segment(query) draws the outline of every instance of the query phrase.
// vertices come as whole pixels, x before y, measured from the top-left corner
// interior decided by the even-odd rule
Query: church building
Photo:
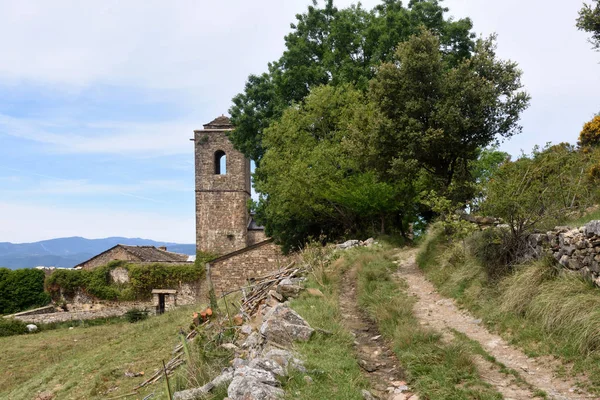
[[[234,127],[226,116],[221,116],[204,125],[204,129],[194,131],[196,204],[196,247],[198,252],[216,253],[221,256],[209,263],[208,274],[217,294],[244,285],[248,279],[255,278],[283,267],[290,261],[271,240],[265,236],[264,229],[255,223],[248,211],[248,202],[251,197],[251,183],[250,160],[234,148],[227,135]]]

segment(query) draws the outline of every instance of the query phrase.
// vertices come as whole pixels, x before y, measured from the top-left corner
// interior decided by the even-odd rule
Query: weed
[[[381,251],[361,254],[347,260],[358,268],[358,291],[359,305],[374,318],[382,334],[393,343],[394,351],[406,371],[411,385],[422,397],[432,399],[465,398],[490,399],[500,399],[502,396],[481,379],[471,358],[471,352],[468,346],[458,341],[443,343],[438,333],[421,327],[412,311],[415,299],[407,294],[407,286],[404,282],[394,280],[391,275],[396,265],[392,262],[394,251],[385,248]]]

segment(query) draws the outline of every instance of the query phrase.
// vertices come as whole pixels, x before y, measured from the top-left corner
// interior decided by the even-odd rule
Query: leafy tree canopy
[[[529,96],[521,90],[520,72],[514,63],[498,60],[494,53],[493,39],[478,41],[471,56],[458,62],[443,50],[439,40],[432,32],[424,29],[399,45],[392,62],[382,64],[366,92],[349,84],[319,86],[314,88],[304,101],[288,108],[264,131],[263,144],[266,150],[255,176],[256,189],[262,196],[257,215],[265,225],[268,233],[289,249],[302,245],[309,236],[318,237],[325,234],[333,238],[350,234],[397,231],[404,232],[407,224],[417,219],[428,205],[419,201],[418,192],[434,190],[438,195],[450,197],[456,203],[470,199],[476,192],[478,183],[489,179],[489,175],[507,156],[501,152],[482,149],[496,142],[497,136],[509,137],[521,130],[517,123],[520,112],[528,105]]]
[[[593,0],[592,4],[584,4],[582,8],[579,12],[579,16],[577,20],[577,28],[592,34],[592,36],[589,40],[595,50],[600,50],[600,0]]]
[[[256,189],[264,195],[258,207],[258,217],[265,222],[267,234],[277,238],[283,244],[285,249],[292,249],[302,245],[308,237],[319,237],[324,234],[330,237],[342,236],[348,232],[384,231],[386,220],[400,215],[401,210],[414,204],[410,183],[406,181],[385,182],[370,165],[380,123],[382,118],[374,104],[360,91],[348,85],[335,86],[322,86],[314,89],[302,106],[288,108],[280,119],[265,131],[264,142],[267,150],[255,174]]]
[[[236,128],[230,138],[237,148],[259,163],[264,153],[262,138],[266,128],[282,116],[284,110],[292,104],[302,101],[315,86],[330,84],[335,85],[351,83],[358,89],[365,91],[379,64],[393,59],[395,46],[417,32],[424,26],[439,36],[441,52],[445,55],[446,62],[455,64],[469,57],[474,47],[471,21],[467,19],[453,20],[444,16],[448,9],[441,5],[441,0],[411,0],[406,7],[398,0],[385,0],[369,12],[359,5],[340,10],[335,7],[332,0],[326,0],[322,7],[315,0],[305,13],[296,16],[297,22],[291,25],[292,32],[285,37],[286,49],[280,59],[268,65],[268,71],[259,75],[250,75],[243,92],[233,97],[233,105],[229,111]]]
[[[474,194],[469,187],[474,178],[469,163],[477,158],[482,148],[496,143],[499,138],[508,138],[520,132],[521,128],[518,122],[520,114],[528,105],[529,95],[522,90],[521,73],[515,62],[499,60],[495,53],[494,37],[478,40],[472,56],[458,63],[440,49],[439,39],[429,30],[422,31],[399,45],[393,62],[383,64],[371,84],[371,96],[389,122],[388,126],[381,132],[379,158],[390,161],[389,173],[396,176],[406,175],[407,161],[428,173],[428,187],[457,201],[464,202]]]

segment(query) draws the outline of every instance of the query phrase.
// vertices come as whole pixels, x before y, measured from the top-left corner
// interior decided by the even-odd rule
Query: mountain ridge
[[[38,266],[52,266],[66,268],[72,267],[118,244],[133,245],[166,246],[169,251],[191,255],[195,255],[195,245],[156,241],[150,239],[121,237],[117,236],[97,239],[89,239],[78,236],[57,238],[28,243],[0,242],[0,267],[5,267],[11,269],[30,268]]]

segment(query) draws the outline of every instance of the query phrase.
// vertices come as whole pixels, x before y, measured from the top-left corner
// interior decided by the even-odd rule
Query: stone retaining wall
[[[581,228],[573,229],[566,227],[558,227],[553,230],[546,233],[542,233],[532,234],[529,238],[529,256],[537,258],[541,257],[545,255],[550,255],[556,259],[562,267],[569,270],[579,272],[585,277],[591,279],[596,285],[600,286],[600,220],[596,220],[590,222]]]

